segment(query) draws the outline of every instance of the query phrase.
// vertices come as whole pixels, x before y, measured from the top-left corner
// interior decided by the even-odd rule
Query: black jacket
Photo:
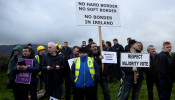
[[[162,51],[159,55],[158,59],[159,65],[159,71],[160,69],[159,73],[159,77],[161,80],[165,80],[173,78],[173,77],[175,70],[175,66],[174,68],[173,60],[169,53],[167,52]]]
[[[42,64],[42,69],[45,70],[46,74],[45,79],[46,84],[48,84],[50,82],[54,82],[56,84],[62,84],[62,73],[64,66],[64,61],[62,57],[63,56],[61,56],[56,53],[56,55],[54,56],[49,53],[44,57]],[[50,70],[47,70],[47,66],[53,67],[53,68],[57,66],[58,64],[60,67],[60,69],[58,70],[54,69]]]
[[[158,78],[159,69],[158,62],[158,54],[154,54],[156,55],[150,55],[150,68],[144,68],[144,72],[146,73],[146,79],[151,80],[157,80]]]
[[[62,52],[63,53],[65,57],[71,54],[72,54],[72,49],[70,47],[66,48],[63,47]]]
[[[117,59],[119,63],[120,61],[120,53],[125,51],[124,50],[124,49],[122,45],[118,44],[113,46],[112,45],[112,50],[113,48],[114,52],[117,52]]]
[[[130,47],[131,46],[127,45],[125,47],[125,52],[129,52],[130,51]]]

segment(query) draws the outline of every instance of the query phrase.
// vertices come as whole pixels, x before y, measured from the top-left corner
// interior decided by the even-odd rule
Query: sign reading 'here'
[[[77,25],[92,26],[120,26],[119,17],[119,6],[116,4],[97,3],[87,2],[76,2],[76,11]]]
[[[120,62],[121,67],[150,67],[150,54],[146,54],[145,52],[145,54],[141,53],[121,53],[121,64]]]

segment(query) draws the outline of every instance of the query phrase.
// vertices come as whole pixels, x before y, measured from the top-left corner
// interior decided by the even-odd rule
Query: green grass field
[[[12,90],[7,90],[6,87],[7,77],[6,73],[1,73],[0,76],[0,100],[14,100],[14,99],[13,95]],[[119,81],[116,81],[114,82],[110,84],[109,83],[109,87],[111,98],[111,100],[117,100],[118,91],[119,87]],[[142,86],[139,96],[139,100],[148,100],[148,97],[146,84],[145,79],[142,84]],[[103,95],[102,89],[101,88],[99,84],[98,87],[98,100],[104,100]],[[175,83],[174,85],[171,96],[171,100],[175,100]],[[154,100],[158,100],[158,96],[157,91],[155,85],[154,87]],[[131,95],[130,93],[130,97],[131,99]],[[45,98],[44,100],[46,100]]]

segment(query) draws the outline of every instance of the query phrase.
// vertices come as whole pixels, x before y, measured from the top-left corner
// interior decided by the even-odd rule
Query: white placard
[[[120,26],[119,10],[119,6],[118,4],[102,3],[86,2],[76,2],[76,13],[77,25],[88,26]]]
[[[79,57],[76,58],[68,59],[68,61],[70,69],[71,69],[71,67],[75,60],[79,58]]]
[[[60,100],[53,97],[50,96],[49,100]]]
[[[117,53],[116,52],[102,51],[102,56],[105,58],[102,59],[102,63],[110,63],[117,64]]]
[[[121,59],[120,66],[123,67],[150,67],[150,54],[146,53],[121,53]]]

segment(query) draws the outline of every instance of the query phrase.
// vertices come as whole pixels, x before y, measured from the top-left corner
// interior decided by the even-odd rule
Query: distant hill
[[[0,56],[10,56],[11,55],[12,49],[17,45],[0,45]],[[35,54],[37,54],[37,47],[41,44],[32,44],[32,48],[35,50]],[[47,47],[48,46],[44,45],[46,49],[46,53],[47,51]],[[23,47],[28,46],[26,45],[20,45]]]

